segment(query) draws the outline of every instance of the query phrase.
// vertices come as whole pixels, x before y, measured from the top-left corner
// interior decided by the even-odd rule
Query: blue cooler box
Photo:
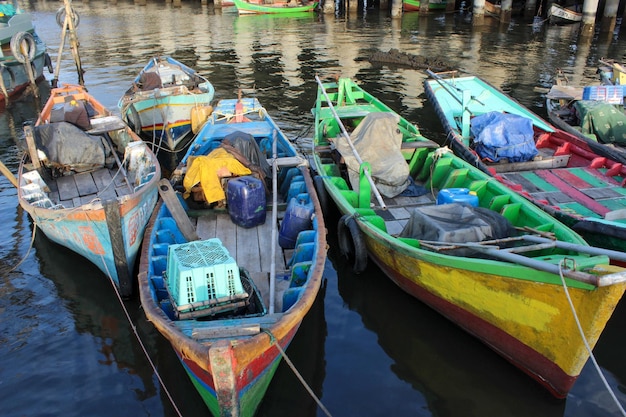
[[[238,225],[247,228],[253,227],[264,223],[266,218],[266,197],[264,184],[258,179],[252,176],[244,176],[229,180],[227,187],[227,200],[228,210],[232,221]]]

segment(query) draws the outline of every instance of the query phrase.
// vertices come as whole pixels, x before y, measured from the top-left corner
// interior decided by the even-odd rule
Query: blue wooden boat
[[[194,70],[169,56],[159,56],[151,59],[135,78],[131,86],[119,100],[118,106],[124,120],[151,145],[153,151],[178,152],[185,149],[199,128],[210,112],[210,105],[215,93],[213,85],[209,81]]]
[[[326,255],[326,241],[324,220],[307,164],[256,98],[220,100],[207,122],[196,137],[170,180],[161,180],[160,191],[162,198],[146,230],[140,263],[139,280],[141,303],[147,318],[171,344],[186,372],[214,416],[252,416],[262,400],[283,355],[315,300],[320,288]]]
[[[46,45],[36,34],[31,15],[18,7],[16,3],[5,1],[0,1],[0,44],[2,51],[0,58],[0,71],[2,78],[0,85],[0,105],[4,106],[13,97],[18,95],[30,85],[44,78],[43,71],[45,67],[52,73],[52,66],[50,58],[46,51]]]
[[[157,184],[161,174],[157,159],[144,142],[118,117],[113,115],[81,86],[67,85],[53,90],[34,127],[24,126],[28,150],[20,164],[18,176],[18,199],[22,208],[28,212],[36,226],[51,240],[72,250],[93,262],[115,283],[121,295],[125,297],[133,293],[133,270],[145,228],[157,200]]]
[[[626,166],[611,158],[612,152],[608,149],[602,154],[592,149],[587,141],[553,126],[525,107],[487,82],[475,76],[458,77],[455,73],[437,74],[430,72],[431,78],[425,80],[425,90],[448,134],[448,144],[456,154],[516,191],[521,193],[537,205],[581,234],[592,245],[615,250],[623,251],[626,246]]]

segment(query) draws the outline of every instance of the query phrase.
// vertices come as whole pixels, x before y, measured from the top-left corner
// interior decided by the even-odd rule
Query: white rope
[[[286,354],[270,330],[266,329],[261,330],[267,333],[274,345],[275,345],[285,361],[292,370],[303,386],[315,401],[323,412],[329,417],[333,417],[332,416],[326,407],[322,404],[321,400],[317,397],[311,388],[306,382],[302,376],[298,371],[295,366]]]
[[[160,375],[155,365],[151,359],[137,331],[136,327],[133,323],[122,299],[116,284],[113,279],[107,267],[104,257],[100,255],[106,270],[106,274],[114,289],[117,298],[136,339],[140,346],[155,375],[168,398],[177,415],[182,417],[182,414],[176,405],[173,398],[170,393]]]
[[[28,250],[27,251],[23,258],[12,268],[7,271],[6,274],[8,274],[14,271],[26,260],[30,253],[32,249],[34,241],[37,228],[37,224],[35,221],[33,224],[33,229],[31,239]]]
[[[583,342],[589,354],[591,360],[597,372],[606,388],[620,411],[623,416],[626,416],[626,412],[620,403],[605,377],[595,358],[586,338],[573,304],[568,289],[564,276],[562,272],[563,260],[559,261],[559,272],[564,291],[569,304]]]

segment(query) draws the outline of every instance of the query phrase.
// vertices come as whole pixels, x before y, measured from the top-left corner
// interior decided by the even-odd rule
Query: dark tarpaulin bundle
[[[476,151],[481,158],[496,162],[506,159],[510,162],[523,162],[532,160],[538,153],[534,140],[532,120],[513,114],[497,112],[490,112],[474,117],[471,121],[471,129]]]
[[[63,173],[88,171],[102,167],[107,163],[106,159],[110,151],[104,143],[102,137],[90,135],[75,125],[65,122],[58,122],[41,125],[36,127],[35,134],[37,148],[43,151],[48,159],[44,162],[48,167],[56,169]]]

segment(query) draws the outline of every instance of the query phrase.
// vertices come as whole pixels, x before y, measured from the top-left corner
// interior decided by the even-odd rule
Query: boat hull
[[[419,0],[403,0],[403,11],[408,12],[416,11],[420,11],[421,4]],[[428,6],[428,10],[440,10],[445,9],[447,5],[446,0],[437,0],[433,1],[429,1]]]
[[[154,151],[164,149],[171,152],[177,152],[183,150],[192,138],[192,131],[191,114],[193,109],[202,106],[209,106],[213,98],[213,93],[189,95],[176,95],[156,97],[151,97],[134,103],[136,116],[127,113],[126,117],[130,119],[138,117],[135,128],[139,130],[144,140],[150,143]]]
[[[444,85],[446,80],[425,80],[425,90],[448,135],[449,145],[456,154],[515,191],[524,195],[545,211],[581,233],[586,240],[598,242],[599,246],[612,250],[622,251],[626,244],[626,223],[619,214],[626,206],[626,198],[621,191],[626,174],[626,168],[617,161],[609,158],[614,154],[610,148],[595,153],[595,147],[603,147],[556,128],[482,79],[470,76],[450,79],[455,91],[465,91],[468,96],[487,99],[471,100],[466,109],[474,116],[494,111],[519,115],[532,121],[535,134],[538,149],[545,148],[554,154],[568,158],[565,166],[546,166],[538,168],[520,167],[518,172],[497,171],[497,164],[487,164],[474,150],[469,148],[463,137],[461,118],[462,106]],[[611,212],[618,217],[614,220],[609,220]],[[603,190],[603,194],[594,194],[594,190]],[[593,227],[594,223],[603,227]]]
[[[158,204],[145,233],[139,270],[139,283],[141,303],[148,319],[171,344],[193,384],[214,416],[253,416],[262,400],[282,358],[282,353],[290,344],[313,304],[321,286],[326,255],[326,240],[323,216],[309,170],[290,142],[256,99],[241,98],[219,101],[209,119],[197,135],[172,176],[171,182],[185,184],[186,177],[192,176],[196,161],[217,154],[224,158],[223,150],[235,145],[238,138],[248,137],[256,141],[264,158],[276,143],[276,151],[271,150],[283,163],[282,173],[276,176],[276,194],[272,174],[272,185],[265,195],[271,203],[272,215],[284,223],[289,211],[287,202],[311,199],[310,224],[303,226],[293,249],[280,249],[275,219],[249,223],[240,208],[248,205],[231,198],[230,191],[238,190],[253,193],[251,189],[244,190],[242,184],[255,184],[263,181],[231,179],[227,201],[229,211],[205,204],[199,209],[189,210],[195,196],[180,197],[183,202],[179,208],[172,208],[172,201],[181,201],[177,195],[162,198],[167,202]],[[197,217],[195,230],[200,242],[210,239],[219,240],[233,261],[255,285],[248,284],[246,298],[255,300],[256,310],[250,311],[250,306],[225,315],[208,314],[206,310],[197,310],[200,320],[184,317],[174,305],[172,288],[164,277],[172,260],[167,255],[173,245],[192,243],[182,232],[183,216]],[[276,239],[275,254],[270,248],[269,235]],[[265,298],[268,309],[260,308]],[[259,207],[254,203],[255,220]],[[271,288],[271,281],[275,283],[280,290]],[[201,186],[206,187],[208,183],[201,181]]]
[[[163,152],[178,153],[186,148],[193,136],[194,123],[201,123],[205,120],[194,120],[194,111],[198,115],[210,114],[210,105],[215,93],[213,85],[194,70],[169,56],[159,56],[150,60],[135,78],[132,86],[117,102],[123,118],[152,148],[154,152]]]
[[[549,390],[556,397],[563,398],[570,390],[588,359],[588,353],[582,344],[572,344],[570,340],[579,332],[561,286],[510,278],[510,276],[470,271],[456,265],[435,264],[411,254],[403,248],[396,246],[366,229],[362,229],[365,233],[369,256],[400,288],[431,307],[486,344]],[[592,290],[574,289],[569,290],[588,341],[592,346],[596,342],[624,291],[623,285]],[[549,337],[550,329],[560,329]]]
[[[10,46],[11,40],[19,36],[32,36],[33,42],[29,47],[34,47],[32,54],[31,64],[33,79],[36,83],[44,78],[43,70],[47,68],[52,71],[50,58],[47,53],[45,44],[35,33],[31,15],[27,13],[19,13],[12,16],[3,28],[0,28],[0,41],[3,46],[3,57],[0,58],[2,65],[0,72],[2,79],[3,88],[0,94],[0,106],[5,106],[7,103],[7,95],[9,100],[14,97],[18,96],[32,83],[24,63],[19,62],[14,55]]]
[[[551,23],[560,25],[577,23],[582,21],[582,13],[577,12],[563,7],[556,4],[552,4],[548,16]]]
[[[417,128],[347,78],[336,82],[320,83],[315,111],[316,128],[313,147],[315,167],[327,193],[342,216],[338,224],[338,244],[356,273],[363,272],[366,261],[373,260],[389,278],[403,290],[430,306],[490,347],[548,389],[556,397],[565,398],[589,357],[564,290],[566,284],[585,337],[591,347],[595,344],[625,290],[624,269],[609,264],[608,251],[601,250],[594,254],[608,257],[587,256],[588,247],[580,236],[520,195],[467,162],[424,138]],[[338,118],[353,131],[355,146],[363,146],[369,116],[397,124],[396,133],[402,140],[400,149],[413,181],[408,193],[382,196],[374,193],[374,176],[389,171],[388,162],[394,155],[363,155],[359,178],[347,177],[342,173],[357,171],[350,163],[351,154],[342,149]],[[464,228],[476,220],[485,209],[492,216],[504,216],[515,230],[542,230],[557,240],[571,242],[581,251],[577,253],[533,253],[539,246],[506,248],[506,241],[511,242],[521,237],[511,229],[502,234],[487,232],[486,242]],[[563,262],[576,256],[575,264],[582,270],[591,268],[601,274],[611,274],[611,285],[600,285],[592,280],[572,281],[564,277]],[[444,196],[454,196],[453,189],[473,197],[468,204],[451,204]],[[464,221],[457,216],[464,210],[474,211]],[[387,142],[378,142],[378,152],[386,152]],[[502,254],[501,249],[524,255],[512,257]],[[372,136],[381,137],[382,126],[372,130]],[[438,223],[449,216],[445,213],[454,213],[454,221]],[[623,253],[612,252],[613,258],[626,259]],[[375,177],[385,184],[389,184],[389,177]],[[393,113],[394,118],[382,117],[381,112]],[[331,143],[342,153],[336,156]],[[495,250],[485,249],[485,245],[494,245]],[[382,169],[376,157],[384,159]],[[373,146],[371,142],[365,142],[368,150]],[[369,181],[365,169],[373,178]],[[332,100],[334,110],[327,103]],[[402,164],[394,160],[394,167]]]
[[[278,2],[271,4],[265,4],[258,2],[249,2],[242,0],[235,0],[234,3],[237,8],[239,14],[269,14],[288,15],[296,13],[301,13],[312,12],[317,8],[318,4],[317,2],[298,6],[291,5],[288,3]]]
[[[132,283],[120,282],[117,268],[125,268],[128,276],[132,276],[136,259],[140,249],[143,235],[145,228],[157,201],[157,190],[155,185],[147,187],[133,196],[114,203],[120,215],[121,236],[113,235],[113,241],[109,227],[110,221],[102,204],[98,202],[83,206],[81,210],[69,209],[46,209],[33,206],[24,198],[19,199],[21,205],[29,214],[38,228],[52,241],[71,250],[84,257],[94,264],[120,288],[123,295],[128,297],[132,292]],[[123,246],[124,259],[116,259],[113,248],[116,241]]]
[[[53,89],[33,128],[25,129],[28,152],[21,161],[18,174],[18,201],[36,225],[51,240],[72,250],[92,262],[110,279],[123,297],[132,296],[136,286],[132,277],[146,226],[157,201],[157,184],[161,174],[157,158],[120,118],[113,115],[81,86],[67,85]],[[42,147],[38,148],[34,138],[37,131]],[[118,152],[127,163],[122,167]],[[88,106],[94,111],[90,115],[87,111]],[[42,153],[47,156],[40,160]]]

